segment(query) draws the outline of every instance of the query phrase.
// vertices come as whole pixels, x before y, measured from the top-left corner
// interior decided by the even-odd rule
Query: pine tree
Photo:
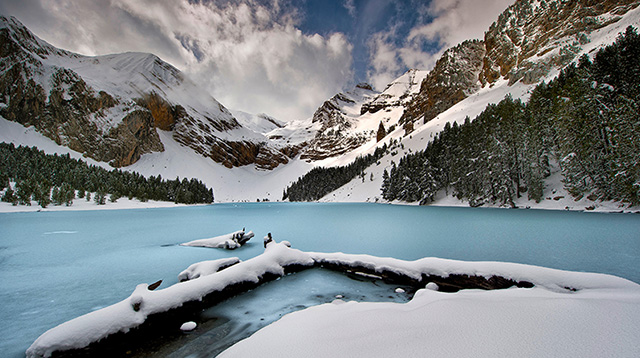
[[[379,142],[386,136],[386,132],[383,124],[381,120],[378,129],[376,139],[377,137],[377,142]]]
[[[97,205],[105,205],[106,203],[106,194],[103,189],[99,189],[96,193],[94,197],[94,201],[96,204]]]
[[[17,204],[31,206],[31,198],[33,194],[34,189],[31,180],[20,180],[16,185],[16,197],[19,203]]]
[[[381,190],[382,197],[387,200],[392,200],[395,199],[391,197],[390,192],[390,183],[389,174],[387,170],[388,169],[384,169],[382,177],[383,179]]]
[[[9,185],[6,190],[2,197],[2,201],[5,202],[10,203],[14,206],[18,204],[18,199],[15,194],[10,185]]]
[[[61,203],[65,204],[67,206],[71,206],[73,203],[73,199],[75,199],[75,191],[70,184],[66,183],[63,183],[60,188],[60,193]]]

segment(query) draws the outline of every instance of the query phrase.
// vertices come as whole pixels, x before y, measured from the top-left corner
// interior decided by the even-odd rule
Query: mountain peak
[[[45,58],[50,55],[66,56],[73,57],[78,55],[68,51],[59,49],[36,36],[16,18],[12,16],[8,17],[2,16],[0,14],[0,31],[2,38],[2,43],[5,43],[5,46],[10,46],[9,43],[13,43],[19,46],[25,51],[37,55],[41,58]],[[3,52],[9,50],[4,48]],[[15,52],[16,48],[10,50]]]

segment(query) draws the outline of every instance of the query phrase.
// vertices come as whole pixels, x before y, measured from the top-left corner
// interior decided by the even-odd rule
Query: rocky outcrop
[[[434,68],[421,83],[420,91],[407,106],[400,123],[412,122],[422,117],[425,123],[434,118],[439,114],[478,90],[480,86],[478,79],[478,74],[481,70],[485,53],[484,42],[476,40],[468,40],[446,51],[436,63]]]
[[[376,96],[370,101],[364,103],[361,107],[360,112],[362,115],[366,113],[377,113],[378,111],[388,109],[392,107],[398,107],[405,106],[412,100],[414,95],[419,91],[422,82],[426,75],[427,71],[422,71],[415,69],[410,69],[399,78],[387,85],[384,91]]]
[[[134,105],[117,107],[121,104],[116,98],[104,91],[97,91],[90,86],[74,71],[66,68],[54,66],[47,67],[41,60],[53,55],[75,57],[78,56],[55,48],[39,40],[14,19],[1,18],[4,27],[0,29],[0,56],[0,115],[7,119],[29,126],[34,126],[37,130],[57,143],[71,148],[99,161],[109,162],[112,166],[120,167],[129,165],[137,161],[143,153],[165,150],[155,129],[153,118],[148,110]],[[118,112],[119,120],[112,120],[113,112]],[[49,87],[49,93],[45,92],[44,86]]]
[[[360,84],[351,92],[337,94],[330,99],[324,102],[316,111],[313,116],[312,123],[320,123],[320,128],[316,134],[302,154],[301,158],[307,160],[314,161],[336,156],[346,153],[358,147],[363,144],[372,137],[373,133],[357,132],[353,131],[354,124],[358,120],[345,109],[348,107],[357,107],[363,98],[368,98],[374,94],[370,85],[364,84]]]
[[[164,151],[164,147],[160,141],[157,133],[154,128],[153,117],[149,111],[137,110],[126,115],[119,126],[112,128],[106,137],[104,142],[111,143],[118,145],[109,145],[100,151],[104,156],[106,161],[110,158],[117,158],[110,161],[110,164],[115,167],[121,167],[128,166],[138,161],[143,153]]]
[[[640,4],[639,0],[606,0],[602,1],[582,0],[568,0],[546,1],[520,0],[505,10],[486,32],[484,39],[487,53],[483,60],[483,66],[479,79],[483,85],[493,83],[500,77],[508,78],[510,85],[520,80],[529,84],[535,83],[548,74],[552,68],[562,67],[574,60],[582,45],[588,42],[589,33],[619,20],[622,15]]]

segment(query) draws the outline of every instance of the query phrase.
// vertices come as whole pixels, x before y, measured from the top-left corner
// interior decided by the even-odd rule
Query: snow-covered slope
[[[396,128],[377,144],[374,138],[344,157],[322,162],[326,166],[347,164],[359,154],[372,153],[375,148],[385,143],[391,147],[390,152],[375,164],[365,170],[364,181],[359,177],[337,190],[325,196],[321,201],[331,201],[335,202],[348,201],[360,202],[371,201],[381,201],[382,174],[385,169],[389,170],[393,161],[397,164],[404,155],[424,149],[429,141],[442,130],[447,122],[462,124],[466,116],[473,118],[482,112],[489,103],[497,103],[507,95],[524,100],[528,99],[530,92],[537,83],[524,83],[520,81],[513,83],[507,78],[499,78],[491,86],[486,85],[426,123],[416,122],[414,131],[407,135],[402,128]],[[597,210],[634,210],[638,209],[621,207],[620,203],[608,202],[594,202],[584,198],[576,202],[566,191],[561,181],[562,177],[557,167],[551,176],[547,179],[543,201],[539,203],[523,199],[516,203],[520,207],[533,207],[549,209],[569,209],[582,210],[588,207],[593,207]],[[631,25],[638,27],[640,23],[640,8],[634,8],[615,22],[585,35],[587,40],[574,54],[574,58],[579,58],[582,54],[593,55],[597,49],[613,43],[618,35]],[[467,205],[443,193],[432,205]],[[553,79],[560,71],[560,67],[551,67],[546,75],[541,80]]]
[[[368,112],[374,113],[380,110],[384,110],[390,107],[406,106],[411,100],[413,95],[417,94],[419,92],[421,84],[427,75],[429,71],[422,71],[414,69],[410,69],[404,74],[387,85],[384,91],[376,96],[370,101],[363,104],[361,108],[361,114]]]

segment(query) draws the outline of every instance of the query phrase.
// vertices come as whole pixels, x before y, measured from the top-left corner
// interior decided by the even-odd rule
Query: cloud
[[[347,10],[349,14],[352,18],[356,18],[357,12],[356,14],[356,9],[355,5],[354,0],[345,0],[343,4],[343,7]]]
[[[419,18],[428,20],[420,21],[405,34],[400,35],[396,28],[374,34],[369,41],[370,56],[371,60],[368,74],[369,80],[377,89],[383,89],[377,83],[385,83],[388,78],[395,79],[408,68],[431,69],[442,53],[447,49],[469,39],[482,39],[486,30],[508,6],[512,4],[515,0],[433,0],[425,6],[416,8]]]
[[[12,6],[12,0],[0,0],[0,10],[15,15],[38,35],[58,47],[89,55],[95,55],[131,51],[151,52],[182,70],[227,107],[253,113],[265,112],[282,120],[291,120],[309,117],[322,102],[339,91],[352,76],[352,46],[344,35],[338,33],[325,36],[302,33],[298,28],[300,15],[292,4],[284,0],[179,1],[173,0],[113,0],[109,1],[69,0],[24,0],[21,6]]]

